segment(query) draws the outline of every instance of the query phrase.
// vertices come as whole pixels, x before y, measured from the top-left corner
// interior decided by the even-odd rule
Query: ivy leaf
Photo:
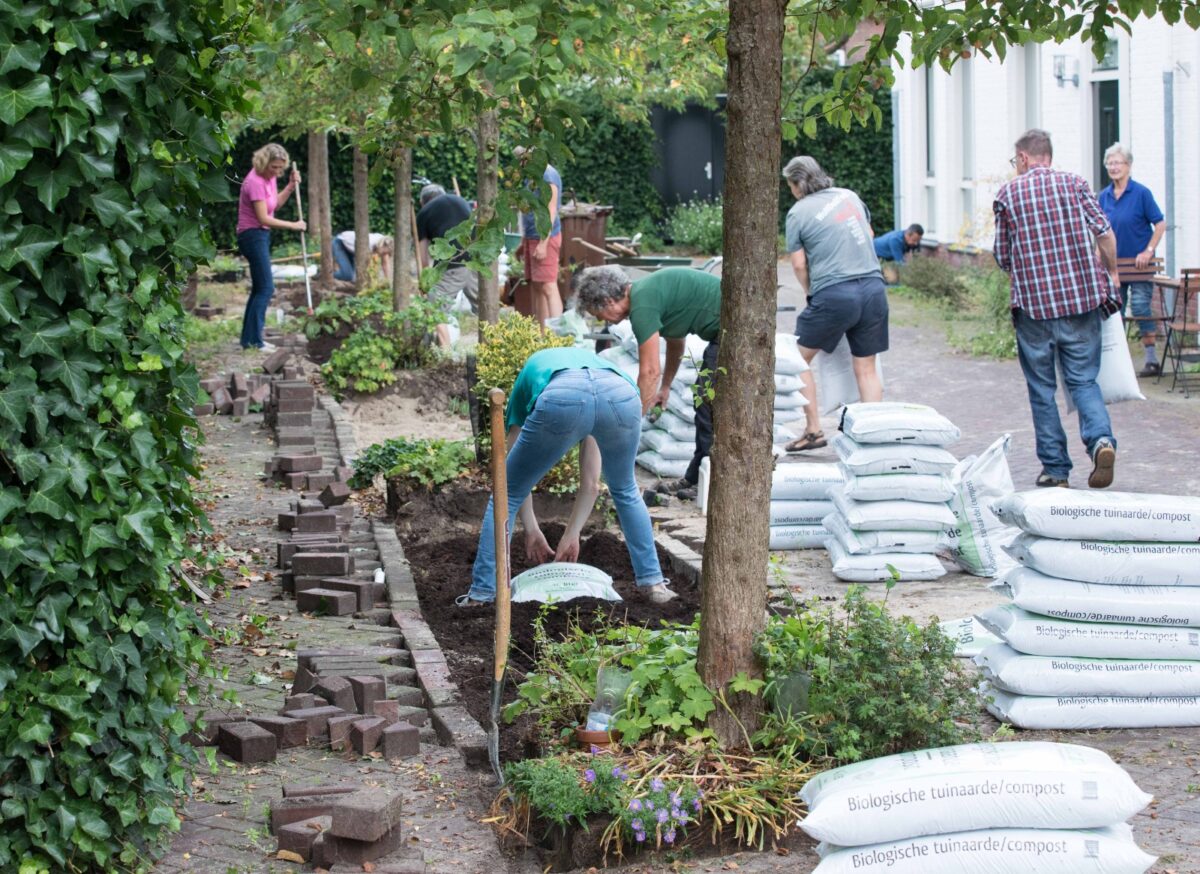
[[[8,125],[13,125],[25,117],[35,108],[52,106],[53,102],[49,77],[45,75],[38,75],[20,87],[14,89],[0,81],[0,121]]]
[[[137,534],[144,546],[151,549],[155,543],[154,533],[150,525],[153,519],[159,515],[161,511],[150,509],[145,509],[122,516],[117,527],[118,534],[127,538],[131,531]]]
[[[67,472],[69,485],[72,492],[81,497],[87,492],[89,477],[95,472],[95,468],[84,457],[65,446],[59,446],[53,448],[48,454],[52,461],[59,463]]]
[[[32,398],[37,394],[37,385],[27,377],[21,376],[0,391],[0,417],[8,420],[19,429],[23,429],[26,416],[28,412]]]
[[[42,476],[38,479],[36,488],[30,494],[27,505],[28,512],[45,514],[55,519],[65,519],[70,512],[70,502],[63,485],[70,476],[62,464],[50,464],[44,470]]]
[[[70,189],[81,182],[79,171],[75,166],[64,162],[57,167],[51,169],[42,164],[26,171],[24,178],[25,183],[37,189],[39,201],[49,210],[53,210],[62,199],[69,193]]]
[[[59,355],[61,350],[61,339],[73,335],[69,324],[63,322],[53,323],[44,322],[35,328],[27,332],[22,340],[20,351],[22,357],[27,358],[36,354],[43,354],[53,356]]]
[[[36,744],[45,744],[50,738],[52,734],[52,727],[45,711],[34,708],[27,712],[18,729],[18,736],[20,740]]]
[[[21,170],[29,163],[33,155],[32,147],[16,142],[11,142],[0,143],[0,186],[7,184]]]
[[[100,816],[89,810],[81,810],[78,816],[78,823],[81,830],[89,836],[98,840],[106,839],[111,836],[111,830],[107,823]]]
[[[86,559],[102,548],[120,548],[122,544],[113,526],[108,524],[92,524],[88,528],[84,538],[83,555]]]
[[[77,348],[72,348],[63,359],[54,359],[44,372],[45,376],[51,379],[57,379],[65,385],[76,403],[82,406],[87,401],[90,390],[94,390],[95,386],[88,374],[102,371],[103,367],[90,352]]]
[[[12,249],[11,255],[0,259],[0,266],[9,267],[18,260],[26,264],[35,277],[40,279],[42,275],[42,264],[46,256],[59,245],[59,237],[46,227],[36,225],[24,227]]]
[[[33,72],[38,72],[45,51],[38,43],[31,41],[17,43],[7,42],[0,42],[0,76],[18,69],[23,69]]]
[[[103,187],[91,196],[91,204],[102,224],[106,227],[111,227],[123,221],[128,221],[130,213],[134,210],[132,202],[127,193],[122,187],[114,183]],[[135,225],[140,231],[140,224]]]
[[[24,502],[18,490],[14,488],[6,488],[0,489],[0,522],[2,522],[13,509],[22,506]]]
[[[12,291],[20,285],[19,280],[9,277],[2,277],[0,281],[0,317],[9,322],[16,323],[21,319],[22,311]]]

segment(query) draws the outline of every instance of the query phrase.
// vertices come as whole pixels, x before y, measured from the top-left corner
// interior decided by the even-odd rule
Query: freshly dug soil
[[[414,492],[396,525],[414,576],[423,615],[437,637],[469,712],[486,728],[490,723],[490,698],[495,615],[493,607],[458,608],[453,598],[468,591],[478,540],[478,528],[488,495],[485,486],[465,481],[442,493],[424,498]],[[583,597],[552,608],[545,627],[554,638],[563,635],[572,619],[589,628],[610,617],[614,621],[656,627],[661,620],[690,622],[699,608],[699,591],[692,586],[673,584],[679,597],[665,605],[653,604],[636,591],[630,559],[623,541],[614,531],[585,529],[579,560],[609,573],[623,601],[614,603]],[[515,685],[534,664],[533,622],[542,606],[536,603],[512,604],[512,625],[508,680],[504,703],[515,699]],[[524,718],[511,725],[500,724],[502,760],[520,759],[535,751],[541,739],[531,736],[533,719]],[[565,525],[541,514],[557,506],[564,521],[571,503],[561,499],[539,505],[539,517],[550,544],[556,543]],[[511,559],[513,576],[534,566],[526,559],[522,534],[518,531],[512,541]],[[446,509],[479,509],[469,520],[449,514],[458,526],[446,526]],[[428,522],[441,517],[440,533]],[[660,562],[667,567],[667,556],[659,549]]]

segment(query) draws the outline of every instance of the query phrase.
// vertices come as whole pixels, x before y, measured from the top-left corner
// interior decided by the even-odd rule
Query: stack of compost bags
[[[955,516],[948,505],[956,492],[950,475],[958,462],[944,447],[960,438],[959,429],[929,406],[897,403],[858,403],[847,406],[842,417],[841,432],[832,439],[844,473],[845,484],[829,492],[835,509],[823,522],[832,535],[826,541],[835,576],[846,581],[933,580],[946,572],[936,555],[945,533],[956,526]]]
[[[1005,549],[1020,563],[992,585],[1014,603],[987,610],[976,617],[1004,642],[984,650],[976,659],[988,681],[988,708],[995,716],[1020,727],[1035,729],[1073,729],[1200,726],[1200,497],[1080,491],[1051,488],[1013,494],[993,506],[998,517],[1023,532]]]
[[[829,490],[843,486],[843,476],[839,465],[831,463],[784,463],[777,465],[772,474],[770,513],[770,550],[783,550],[824,548],[830,533],[825,527],[823,521],[834,509],[829,497]]]
[[[816,850],[822,859],[814,874],[933,874],[1053,872],[1063,874],[1141,874],[1156,860],[1136,846],[1126,821],[1152,801],[1105,752],[1082,746],[1044,742],[1012,742],[971,744],[910,752],[856,763],[818,774],[799,793],[810,813],[799,825],[821,843]]]

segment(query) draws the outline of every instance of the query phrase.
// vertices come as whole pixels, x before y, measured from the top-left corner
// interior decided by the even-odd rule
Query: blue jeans
[[[354,282],[356,274],[354,255],[341,240],[335,237],[332,243],[332,251],[336,266],[333,278],[341,281]]]
[[[634,477],[634,461],[640,437],[641,403],[636,389],[625,378],[608,370],[579,368],[557,372],[538,398],[507,458],[508,518],[514,521],[519,508],[535,485],[571,448],[590,435],[596,440],[602,457],[602,473],[612,495],[638,586],[651,586],[663,582],[649,516]],[[495,599],[495,550],[493,504],[490,499],[483,521],[469,595],[472,600],[491,602]]]
[[[1127,300],[1133,317],[1138,320],[1139,329],[1143,337],[1156,334],[1156,323],[1151,320],[1152,314],[1152,300],[1154,285],[1150,282],[1121,283],[1119,290],[1122,314],[1124,314]]]
[[[265,229],[247,229],[237,235],[238,249],[249,263],[252,286],[244,313],[240,340],[242,348],[260,348],[263,344],[263,332],[267,308],[274,292],[270,250],[270,232]]]
[[[1070,393],[1078,412],[1082,440],[1090,456],[1098,439],[1109,438],[1115,447],[1109,416],[1096,380],[1099,372],[1101,344],[1101,318],[1099,309],[1080,315],[1040,320],[1030,317],[1018,308],[1013,314],[1020,363],[1026,379],[1035,433],[1037,454],[1047,475],[1066,480],[1072,467],[1055,397],[1057,385],[1056,363],[1061,369],[1066,389]]]

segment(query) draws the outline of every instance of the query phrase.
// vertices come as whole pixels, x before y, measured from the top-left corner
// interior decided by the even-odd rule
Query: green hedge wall
[[[198,217],[205,202],[228,196],[220,173],[228,143],[218,123],[223,110],[242,108],[244,86],[219,77],[216,63],[224,3],[204,0],[0,0],[0,293],[0,758],[0,872],[126,871],[146,869],[163,832],[180,827],[173,808],[188,786],[186,722],[178,708],[180,691],[204,665],[206,631],[177,575],[204,523],[188,478],[197,475],[196,372],[185,361],[179,289],[198,263],[212,255]]]

